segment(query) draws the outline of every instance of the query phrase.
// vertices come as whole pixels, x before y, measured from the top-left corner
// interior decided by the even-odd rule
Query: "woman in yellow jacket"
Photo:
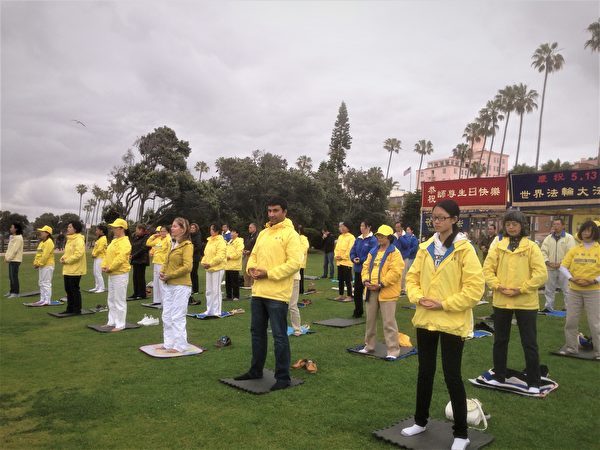
[[[567,316],[564,329],[566,345],[559,353],[565,354],[569,353],[574,354],[579,352],[578,337],[578,325],[582,308],[586,311],[594,349],[595,359],[600,360],[600,245],[598,241],[600,237],[600,230],[593,220],[588,220],[581,225],[577,235],[581,242],[569,251],[561,263],[560,272],[569,280],[570,286],[566,301]]]
[[[38,282],[40,289],[40,300],[34,304],[40,306],[51,304],[52,286],[52,278],[55,266],[54,251],[54,243],[52,239],[52,228],[46,225],[36,230],[39,232],[40,243],[38,245],[36,255],[33,262],[33,266],[38,270],[39,278]]]
[[[113,238],[107,249],[105,257],[102,266],[102,271],[108,274],[108,321],[105,327],[110,327],[112,332],[117,332],[123,330],[126,325],[127,303],[127,289],[131,267],[130,262],[132,246],[129,237],[125,234],[128,227],[127,221],[118,217],[114,222],[108,225],[113,229]]]
[[[188,220],[177,216],[171,226],[171,234],[173,242],[161,271],[160,278],[165,284],[162,315],[163,323],[163,334],[164,338],[162,348],[170,353],[184,352],[188,347],[186,325],[186,317],[188,302],[191,292],[191,274],[193,262],[193,245],[190,239],[190,226]]]
[[[93,267],[93,272],[95,283],[94,288],[90,289],[89,292],[96,293],[100,293],[105,292],[105,285],[102,273],[102,264],[105,257],[108,245],[107,238],[108,230],[105,225],[97,225],[95,231],[95,233],[97,238],[92,249]]]
[[[340,235],[338,237],[334,251],[334,257],[338,270],[339,295],[335,300],[343,300],[346,298],[353,302],[352,285],[353,263],[350,258],[350,252],[354,244],[355,238],[349,231],[349,224],[346,222],[341,222],[339,226]],[[347,297],[344,297],[344,284],[346,287]]]
[[[146,244],[150,249],[150,254],[152,258],[153,268],[153,286],[152,290],[153,300],[152,306],[161,305],[164,297],[164,284],[160,279],[160,274],[161,270],[171,246],[171,239],[169,235],[169,230],[167,226],[157,226],[154,234],[147,239]]]
[[[301,268],[299,273],[300,277],[299,286],[299,293],[300,295],[304,294],[305,289],[304,284],[304,273],[306,268],[308,256],[308,252],[310,247],[309,241],[307,237],[304,233],[304,229],[302,225],[297,225],[297,231],[299,235],[301,245],[304,251],[304,257]]]
[[[226,258],[225,271],[226,293],[226,299],[235,301],[239,300],[240,293],[239,283],[240,271],[242,268],[242,258],[244,247],[244,240],[239,235],[238,227],[231,227],[230,230],[231,235],[230,239],[226,244]]]
[[[406,286],[410,302],[417,305],[412,322],[416,329],[419,362],[415,417],[415,424],[402,430],[403,435],[410,436],[425,432],[428,419],[436,365],[438,341],[441,345],[441,355],[444,377],[449,394],[453,412],[454,422],[453,431],[454,439],[451,449],[464,450],[470,442],[468,438],[466,395],[461,373],[462,356],[465,339],[472,334],[473,324],[472,309],[482,297],[484,290],[484,280],[479,259],[474,248],[457,226],[460,210],[456,202],[449,200],[442,200],[435,205],[432,211],[432,220],[436,232],[433,237],[420,245],[414,261],[407,275]]]
[[[79,221],[73,221],[67,224],[66,237],[66,243],[64,253],[60,260],[63,265],[63,270],[64,286],[67,297],[67,308],[63,313],[72,314],[81,314],[82,302],[81,298],[80,285],[81,277],[87,273],[87,267],[84,236],[81,233],[83,229],[83,224]]]
[[[529,391],[534,394],[539,393],[541,378],[537,340],[537,314],[539,306],[538,288],[544,285],[547,279],[547,271],[543,255],[537,244],[528,238],[528,221],[521,211],[508,211],[503,218],[503,239],[490,249],[484,264],[483,269],[487,285],[493,292],[494,322],[494,342],[493,349],[494,379],[490,382],[504,383],[507,371],[507,356],[513,312],[516,318],[526,362],[527,382]]]
[[[204,314],[215,316],[221,315],[222,303],[221,284],[223,280],[226,260],[226,243],[223,237],[220,233],[220,228],[215,224],[211,224],[209,230],[210,235],[207,239],[207,243],[201,263],[206,272],[206,297],[207,309]]]
[[[400,295],[401,280],[404,264],[401,254],[392,243],[394,239],[392,227],[385,225],[381,225],[375,234],[379,246],[371,249],[363,266],[361,275],[363,284],[367,290],[366,305],[366,321],[365,346],[359,352],[364,353],[374,352],[376,344],[377,314],[379,309],[382,318],[384,335],[387,351],[386,360],[394,360],[398,358],[400,351],[397,322],[395,317],[396,303]]]

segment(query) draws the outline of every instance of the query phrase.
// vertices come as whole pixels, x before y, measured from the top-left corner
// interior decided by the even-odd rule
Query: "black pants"
[[[537,328],[536,324],[537,318],[537,310],[504,309],[494,307],[494,324],[495,332],[494,336],[493,355],[494,371],[499,382],[505,380],[507,369],[507,356],[510,337],[511,324],[513,313],[515,314],[525,358],[528,386],[539,387],[541,379],[537,341]]]
[[[20,294],[20,288],[18,275],[19,269],[21,262],[10,261],[8,264],[8,268],[10,287],[10,293],[16,294]]]
[[[81,276],[68,275],[64,275],[64,286],[67,297],[67,305],[66,312],[79,314],[82,308],[82,304],[80,288],[80,284]]]
[[[230,299],[235,298],[239,299],[239,271],[235,270],[225,270],[226,294],[226,298]]]
[[[133,272],[132,278],[134,291],[133,293],[133,297],[146,298],[146,282],[145,277],[146,265],[142,264],[132,264]]]
[[[198,276],[199,262],[201,261],[197,260],[199,261],[193,261],[192,270],[190,274],[192,285],[192,294],[200,292],[199,291],[199,280]]]
[[[339,294],[340,296],[344,294],[344,285],[346,286],[347,296],[352,297],[352,276],[353,268],[348,266],[338,265],[338,272]]]
[[[363,304],[363,300],[364,286],[362,280],[361,272],[354,272],[354,301],[355,307],[353,315],[356,317],[360,317],[364,314]]]
[[[300,275],[299,290],[299,294],[304,294],[304,268],[301,268],[300,271]]]
[[[441,355],[444,377],[452,405],[454,420],[453,433],[455,437],[464,439],[468,437],[467,424],[467,417],[466,394],[461,374],[461,364],[464,341],[461,337],[442,332],[432,331],[417,327],[417,340],[419,365],[418,372],[416,407],[415,418],[415,424],[425,426],[429,417],[429,411],[432,395],[434,378],[436,370],[436,365],[438,341],[441,341]]]

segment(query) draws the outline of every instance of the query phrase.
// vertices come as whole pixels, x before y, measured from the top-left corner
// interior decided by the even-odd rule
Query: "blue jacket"
[[[412,240],[408,234],[405,234],[395,239],[394,244],[401,254],[403,259],[411,258],[410,254],[414,252],[416,257],[416,249],[412,250],[414,246],[418,247],[418,243],[415,237],[415,244]]]
[[[416,256],[419,246],[419,242],[417,238],[414,234],[408,235],[409,234],[405,235],[408,236],[410,244],[410,250],[408,256],[408,258],[413,260],[417,257]]]
[[[356,239],[352,248],[350,252],[350,258],[352,262],[355,258],[359,258],[360,262],[358,264],[354,263],[353,266],[354,272],[361,273],[363,264],[365,262],[370,251],[374,248],[378,247],[378,242],[376,237],[372,235],[367,237],[368,238],[363,238],[361,233]]]

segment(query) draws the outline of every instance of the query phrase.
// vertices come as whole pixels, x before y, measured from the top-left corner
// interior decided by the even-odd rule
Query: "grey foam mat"
[[[381,342],[376,343],[375,351],[371,353],[362,353],[358,352],[364,347],[364,343],[347,349],[348,352],[356,354],[362,356],[378,358],[384,360],[386,359],[387,353],[387,348],[385,344]],[[415,347],[400,347],[400,354],[398,359],[402,359],[417,354],[417,351]]]
[[[158,309],[162,309],[162,303],[157,304],[153,303],[141,303],[141,306],[151,308]]]
[[[421,450],[444,449],[448,449],[452,446],[453,438],[452,422],[430,419],[427,424],[427,431],[414,436],[402,436],[401,430],[414,424],[414,418],[407,418],[396,424],[389,427],[373,431],[373,435],[378,438],[405,449]],[[492,435],[477,430],[469,429],[468,435],[470,442],[468,449],[470,450],[479,449],[491,443],[494,439]]]
[[[80,314],[70,313],[60,313],[48,312],[47,314],[57,318],[75,317],[83,315],[87,315],[94,314],[97,312],[92,310],[86,309],[82,309]]]
[[[343,298],[345,299],[339,300],[336,298],[327,298],[328,300],[333,301],[340,303],[354,303],[353,299],[348,299],[347,297]]]
[[[578,353],[574,354],[570,353],[562,354],[559,352],[565,350],[564,347],[559,350],[550,352],[552,355],[579,359],[596,361],[600,361],[595,359],[595,355],[593,349],[588,349],[580,348]]]
[[[96,325],[87,325],[87,327],[96,331],[103,333],[107,333],[112,332],[113,326],[107,326],[105,325],[100,324]],[[136,329],[142,327],[138,324],[126,323],[125,329]]]
[[[232,378],[225,378],[218,380],[225,384],[242,390],[250,393],[259,395],[262,394],[271,393],[270,388],[275,384],[276,380],[272,371],[268,369],[263,369],[263,378],[251,380],[243,380],[239,381]],[[291,377],[291,388],[303,384],[304,380]]]
[[[365,323],[365,320],[361,318],[352,319],[336,318],[332,318],[334,319],[329,319],[317,321],[314,322],[315,324],[333,327],[339,328],[343,328],[355,325],[359,325]]]

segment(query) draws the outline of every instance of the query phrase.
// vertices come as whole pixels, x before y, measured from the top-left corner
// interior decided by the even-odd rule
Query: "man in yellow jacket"
[[[301,267],[303,250],[298,236],[290,219],[286,218],[288,205],[286,200],[280,197],[273,197],[267,203],[268,222],[265,229],[260,232],[247,264],[247,271],[254,280],[252,290],[251,313],[252,358],[250,370],[234,379],[245,380],[262,378],[267,349],[267,327],[270,320],[275,350],[275,375],[276,383],[271,387],[272,391],[289,387],[291,382],[289,371],[291,359],[287,328],[288,305],[292,292],[294,275]]]
[[[129,224],[123,219],[119,218],[109,225],[113,229],[114,237],[107,249],[105,258],[102,267],[102,271],[108,274],[108,296],[107,301],[109,309],[107,327],[113,327],[111,331],[116,332],[123,330],[126,325],[127,302],[126,297],[129,278],[131,249],[132,248],[130,240],[125,234]]]
[[[225,271],[226,293],[226,299],[235,301],[239,300],[240,285],[239,280],[240,275],[239,272],[242,268],[242,258],[244,247],[244,240],[239,235],[237,227],[230,227],[231,238],[226,245],[226,260]]]

